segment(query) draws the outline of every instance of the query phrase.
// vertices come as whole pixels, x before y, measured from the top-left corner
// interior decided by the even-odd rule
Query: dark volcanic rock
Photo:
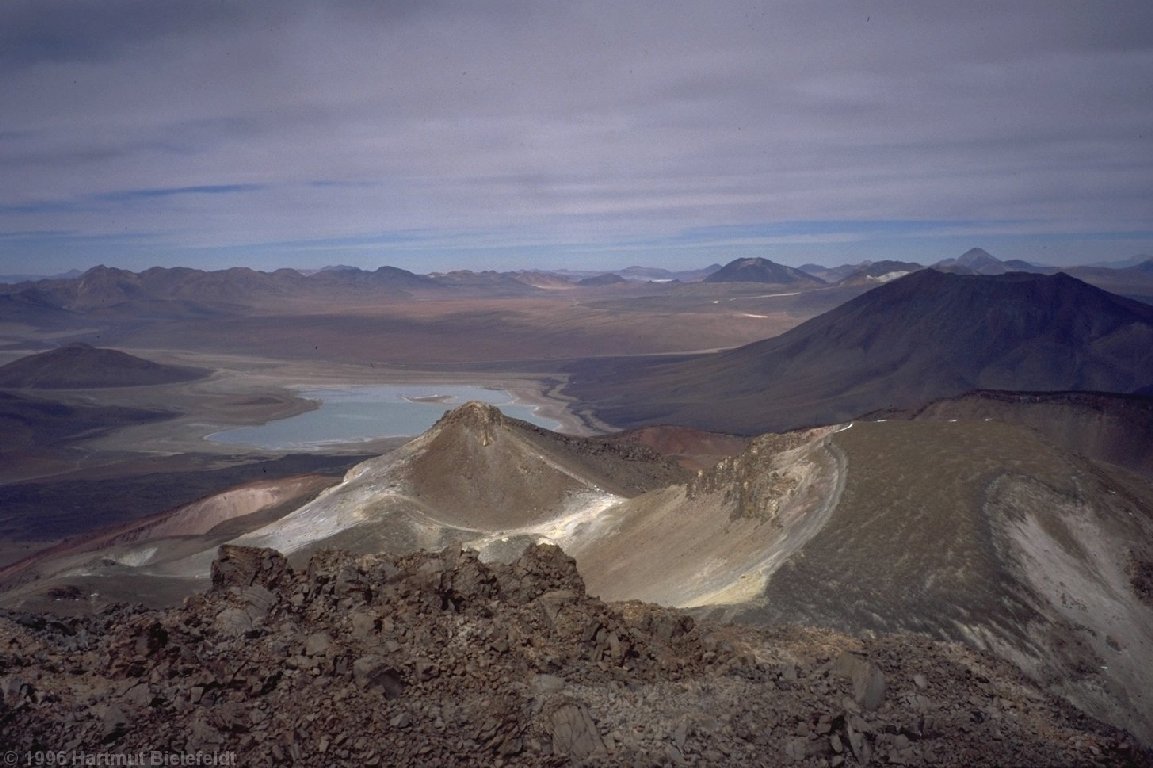
[[[868,711],[876,710],[883,703],[886,686],[885,676],[877,666],[858,654],[845,652],[835,660],[832,671],[852,681],[854,699],[859,706]]]
[[[232,545],[224,545],[220,547],[218,557],[212,564],[211,575],[214,590],[226,590],[232,587],[246,587],[257,584],[270,588],[275,587],[287,570],[287,561],[280,553],[272,550]]]
[[[327,552],[315,556],[304,571],[291,571],[275,551],[227,547],[213,569],[213,589],[172,610],[158,612],[122,607],[90,619],[50,621],[0,615],[0,720],[7,749],[129,756],[144,751],[235,755],[236,765],[524,765],[837,765],[898,764],[961,766],[1046,765],[1153,765],[1129,736],[1079,715],[1031,686],[1007,665],[957,645],[898,635],[863,641],[826,631],[791,628],[766,631],[694,621],[684,614],[637,603],[607,605],[586,595],[572,559],[554,547],[538,546],[511,565],[488,565],[460,548],[395,558]],[[218,625],[227,611],[246,611],[248,628],[237,634]]]
[[[552,714],[550,720],[553,750],[556,755],[581,758],[604,751],[604,745],[596,725],[586,708],[578,704],[566,703],[557,708]]]

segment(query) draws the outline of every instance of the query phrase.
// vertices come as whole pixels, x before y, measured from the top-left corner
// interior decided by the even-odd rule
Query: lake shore
[[[544,412],[546,408],[497,386],[438,382],[429,384],[405,383],[400,384],[361,384],[299,389],[300,396],[320,404],[318,408],[287,419],[270,421],[260,425],[231,428],[210,434],[207,439],[219,443],[256,446],[268,450],[292,450],[323,451],[330,446],[362,445],[382,437],[392,438],[412,437],[428,430],[450,409],[455,409],[473,400],[499,407],[508,417],[526,421],[553,431],[565,426]]]
[[[153,359],[212,368],[215,375],[202,381],[159,387],[91,391],[76,395],[85,399],[96,398],[108,404],[158,408],[178,412],[176,418],[153,424],[127,427],[86,442],[86,449],[98,453],[143,453],[173,455],[184,453],[239,454],[280,453],[241,445],[213,442],[207,436],[233,428],[259,425],[296,416],[319,407],[317,401],[301,396],[301,390],[392,385],[413,387],[411,397],[423,402],[442,399],[437,387],[470,386],[506,391],[517,403],[533,408],[539,416],[558,422],[563,433],[585,436],[609,431],[602,425],[589,423],[573,411],[573,401],[559,393],[565,381],[562,375],[512,372],[430,371],[359,365],[336,365],[235,356],[175,354],[157,350],[140,350]],[[325,445],[323,450],[331,453],[387,452],[416,435]],[[445,411],[461,403],[444,402]]]

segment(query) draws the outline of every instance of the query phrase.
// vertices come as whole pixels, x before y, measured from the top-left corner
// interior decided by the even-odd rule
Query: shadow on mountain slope
[[[1013,273],[997,276],[968,276],[921,270],[872,290],[781,335],[724,352],[671,361],[656,358],[589,360],[573,366],[566,392],[588,406],[597,417],[620,428],[665,423],[748,435],[846,421],[871,410],[916,408],[932,400],[976,389],[1063,391],[1139,392],[1153,385],[1153,307],[1107,293],[1068,276]]]

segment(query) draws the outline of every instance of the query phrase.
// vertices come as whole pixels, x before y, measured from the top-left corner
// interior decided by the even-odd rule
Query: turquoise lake
[[[298,390],[299,396],[321,402],[317,409],[295,416],[257,426],[229,429],[209,435],[208,439],[216,442],[254,446],[271,450],[309,450],[336,443],[349,443],[387,437],[412,436],[423,432],[433,425],[446,411],[471,400],[478,400],[498,406],[507,415],[554,431],[561,427],[560,422],[537,415],[533,406],[518,403],[504,390],[462,385],[375,385],[304,389]],[[423,401],[419,399],[436,397],[437,401]]]

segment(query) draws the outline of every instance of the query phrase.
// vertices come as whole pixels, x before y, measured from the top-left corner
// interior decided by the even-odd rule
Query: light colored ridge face
[[[504,551],[511,542],[553,544],[569,552],[577,551],[583,543],[599,540],[613,534],[618,516],[615,511],[626,501],[624,497],[598,490],[590,490],[571,494],[567,499],[556,516],[540,522],[516,528],[491,532],[465,542],[465,546],[478,550],[482,559],[499,559],[505,556]]]
[[[742,603],[758,599],[770,575],[825,524],[839,496],[845,470],[843,457],[827,440],[840,426],[785,437],[772,435],[757,440],[737,458],[725,460],[686,486],[675,486],[633,498],[605,511],[597,536],[574,537],[567,548],[576,558],[590,592],[608,600],[639,599],[679,607]]]
[[[1053,673],[1053,648],[1084,646],[1082,663],[1095,666],[1092,683],[1070,677],[1062,692],[1080,706],[1149,739],[1153,739],[1153,629],[1153,608],[1134,592],[1129,572],[1130,558],[1124,556],[1135,542],[1150,538],[1133,511],[1088,503],[1086,499],[1059,493],[1032,479],[1006,477],[995,483],[988,494],[991,508],[1005,512],[998,521],[1004,535],[1002,547],[1012,573],[1028,588],[1039,616],[1029,631],[1036,648],[1026,654],[995,637],[989,643],[1039,679]],[[1147,713],[1143,720],[1132,717],[1132,711]]]

